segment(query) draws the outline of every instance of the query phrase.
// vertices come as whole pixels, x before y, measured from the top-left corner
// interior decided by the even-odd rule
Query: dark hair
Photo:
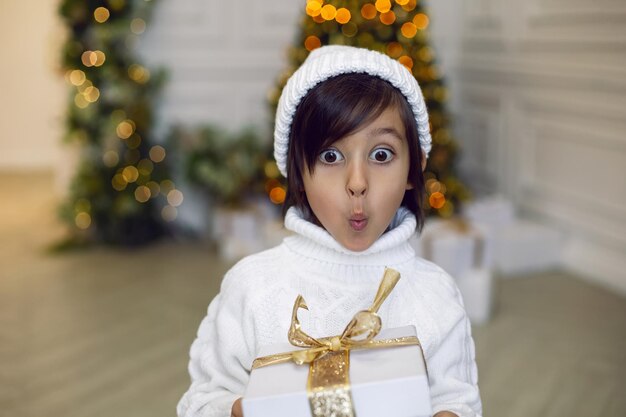
[[[286,197],[283,207],[283,215],[289,207],[294,206],[302,210],[305,216],[315,218],[304,191],[302,175],[303,169],[308,169],[313,173],[316,160],[320,152],[336,141],[356,131],[379,116],[389,107],[395,107],[399,110],[401,119],[404,125],[410,156],[408,182],[414,187],[406,191],[401,204],[416,215],[418,231],[423,227],[423,211],[424,179],[421,167],[422,154],[415,117],[406,99],[399,90],[383,79],[363,73],[351,73],[339,75],[324,81],[312,88],[301,101],[296,110],[290,131],[287,164],[288,183]]]

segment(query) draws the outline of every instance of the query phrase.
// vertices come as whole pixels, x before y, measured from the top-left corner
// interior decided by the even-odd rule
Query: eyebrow
[[[390,135],[396,138],[402,142],[403,138],[400,134],[395,128],[391,127],[380,127],[382,128],[378,128],[374,129],[368,133],[368,137],[372,138],[373,137],[388,135]]]

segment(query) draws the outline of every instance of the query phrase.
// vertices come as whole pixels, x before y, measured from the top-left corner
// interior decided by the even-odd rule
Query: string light
[[[428,16],[422,13],[419,13],[414,16],[413,21],[413,22],[419,30],[423,30],[427,28],[429,24],[429,20]]]
[[[162,208],[161,215],[162,217],[165,221],[170,222],[174,221],[176,218],[178,213],[176,208],[169,205]]]
[[[75,217],[75,223],[78,228],[84,230],[89,228],[91,224],[91,217],[88,213],[84,212],[79,212]]]
[[[272,203],[277,204],[281,204],[284,202],[286,195],[285,189],[279,186],[271,189],[270,194],[269,192],[269,197]]]
[[[309,51],[311,51],[320,47],[321,46],[321,42],[319,38],[318,37],[314,35],[309,35],[305,40],[304,44],[305,48]]]
[[[375,18],[377,14],[377,10],[375,6],[371,3],[367,3],[361,7],[361,15],[366,19],[371,20]]]
[[[351,14],[349,10],[346,8],[341,8],[337,10],[335,18],[336,21],[341,24],[345,24],[349,22],[351,18]]]
[[[381,22],[382,23],[386,25],[390,25],[394,23],[396,19],[396,14],[392,11],[387,11],[389,12],[381,13],[381,14],[379,18]]]
[[[413,59],[406,55],[404,55],[397,59],[403,65],[410,70],[412,70],[414,64]]]
[[[108,9],[104,7],[99,7],[94,10],[94,18],[98,23],[102,23],[106,22],[109,18],[110,17],[110,13]]]
[[[375,7],[378,12],[382,13],[386,13],[390,11],[391,9],[391,4],[390,0],[377,0],[375,3]]]
[[[69,80],[73,85],[78,86],[82,85],[85,81],[86,77],[85,73],[81,70],[72,70],[69,76]]]
[[[165,158],[166,157],[166,153],[165,149],[161,146],[160,145],[156,145],[151,148],[149,152],[149,156],[152,161],[156,163],[162,162]]]
[[[429,197],[429,203],[431,207],[435,209],[439,209],[443,207],[446,201],[445,196],[440,192],[433,192]]]
[[[321,12],[322,4],[322,3],[316,0],[311,0],[307,2],[306,8],[306,12],[309,16],[314,17],[319,16]]]
[[[134,18],[131,22],[130,27],[132,32],[137,35],[141,34],[145,31],[146,27],[146,23],[143,19],[139,18]]]
[[[135,125],[133,121],[129,119],[126,119],[118,124],[116,131],[117,136],[121,139],[127,139],[133,134],[135,129]]]
[[[332,5],[328,4],[323,6],[321,10],[321,14],[322,18],[328,21],[331,20],[335,19],[337,12],[336,8]]]
[[[143,203],[147,202],[150,198],[151,196],[151,192],[150,190],[147,186],[141,185],[136,188],[134,193],[135,197],[135,198],[138,202]]]
[[[414,23],[410,22],[407,22],[402,25],[401,30],[402,35],[407,38],[413,38],[417,33],[417,27]]]
[[[177,207],[181,205],[184,199],[183,194],[180,190],[174,189],[167,193],[167,200],[170,205],[174,207]]]

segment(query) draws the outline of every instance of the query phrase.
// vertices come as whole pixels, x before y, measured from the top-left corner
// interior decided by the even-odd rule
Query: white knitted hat
[[[291,126],[296,109],[300,102],[313,87],[322,81],[341,74],[354,73],[366,73],[380,78],[389,82],[405,96],[415,116],[420,144],[426,157],[431,149],[431,138],[426,105],[419,85],[409,70],[397,61],[379,52],[348,46],[332,45],[318,48],[311,52],[305,61],[300,67],[289,79],[281,94],[278,104],[275,121],[274,142],[274,156],[281,174],[287,178],[287,158]]]

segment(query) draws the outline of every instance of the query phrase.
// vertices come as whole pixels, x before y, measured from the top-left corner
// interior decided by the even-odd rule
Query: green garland
[[[163,71],[151,71],[140,63],[133,51],[136,39],[144,31],[152,3],[148,0],[63,0],[58,10],[70,33],[62,52],[62,61],[68,83],[71,87],[66,120],[66,141],[78,145],[80,149],[80,162],[67,199],[60,209],[62,219],[68,224],[70,232],[69,244],[103,243],[118,245],[138,245],[154,240],[166,232],[165,221],[176,217],[176,208],[182,201],[182,195],[169,178],[169,171],[165,161],[165,149],[155,144],[152,132],[153,120],[153,107],[164,80]]]

